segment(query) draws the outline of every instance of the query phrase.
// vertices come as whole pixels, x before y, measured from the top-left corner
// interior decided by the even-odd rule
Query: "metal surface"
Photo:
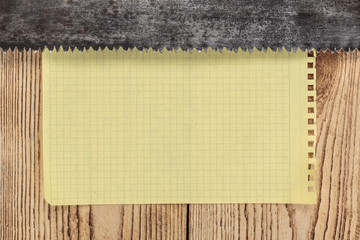
[[[6,49],[15,47],[36,49],[46,47],[77,47],[81,49],[85,47],[129,47],[162,49],[163,48],[221,48],[225,47],[229,49],[248,48],[293,48],[338,49],[342,48],[351,49],[360,48],[360,1],[354,0],[341,1],[337,0],[307,0],[299,1],[283,0],[263,1],[237,0],[183,1],[167,0],[145,2],[125,0],[71,0],[64,1],[56,0],[0,0],[0,47]]]

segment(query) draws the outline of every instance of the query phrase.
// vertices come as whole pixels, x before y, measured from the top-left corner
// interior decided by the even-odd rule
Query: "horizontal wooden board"
[[[264,48],[314,48],[319,49],[360,48],[360,2],[356,0],[304,0],[300,1],[286,0],[267,0],[261,1],[239,0],[229,0],[225,1],[211,0],[204,1],[166,0],[135,1],[127,0],[13,0],[1,0],[0,5],[0,46],[4,49],[17,47],[21,49],[25,47],[34,49],[57,46],[72,47],[110,47],[165,48],[221,48],[225,47],[229,49]]]

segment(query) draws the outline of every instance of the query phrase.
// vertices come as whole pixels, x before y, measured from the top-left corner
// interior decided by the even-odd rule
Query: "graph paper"
[[[311,52],[293,51],[242,51],[214,50],[200,51],[167,51],[111,50],[58,51],[45,49],[42,56],[43,72],[43,151],[45,198],[51,205],[99,204],[211,203],[315,203],[315,107],[315,59]]]

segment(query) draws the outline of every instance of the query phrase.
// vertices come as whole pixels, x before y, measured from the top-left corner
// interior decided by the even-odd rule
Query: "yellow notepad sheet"
[[[43,149],[45,198],[52,205],[94,204],[215,203],[316,203],[314,175],[315,167],[315,57],[308,56],[308,52],[266,51],[216,51],[211,50],[198,52],[168,51],[109,50],[99,51],[50,51],[46,49],[42,54],[43,74]]]

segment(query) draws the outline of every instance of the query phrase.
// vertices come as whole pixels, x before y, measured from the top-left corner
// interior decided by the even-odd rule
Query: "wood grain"
[[[317,58],[317,137],[316,156],[318,164],[318,169],[316,178],[318,202],[317,206],[309,205],[281,205],[255,204],[227,205],[191,205],[189,213],[190,217],[190,239],[203,239],[203,235],[208,239],[316,239],[360,239],[359,226],[359,176],[360,144],[360,55],[358,51],[348,54],[342,51],[338,54],[320,53]]]
[[[149,48],[161,49],[166,48],[199,49],[208,47],[217,48],[237,49],[240,45],[243,49],[250,48],[265,49],[269,47],[273,49],[285,47],[289,50],[293,48],[310,49],[314,48],[321,49],[360,48],[360,2],[356,0],[304,0],[300,1],[288,0],[266,0],[260,1],[238,0],[228,0],[224,1],[214,0],[150,0],[144,1],[122,0],[0,0],[0,47],[7,48],[23,47],[37,49],[47,47],[76,47],[80,48],[92,46],[97,49],[98,47]]]
[[[187,205],[128,205],[60,206],[56,207],[48,205],[44,200],[42,163],[41,114],[41,53],[32,51],[24,52],[15,51],[0,52],[0,117],[1,127],[0,136],[1,140],[0,149],[1,174],[0,221],[0,239],[123,239],[186,239]]]
[[[1,169],[0,216],[0,239],[227,239],[360,239],[359,201],[360,197],[359,187],[360,135],[360,55],[358,51],[348,54],[342,51],[338,54],[320,53],[317,59],[317,134],[316,156],[318,163],[318,171],[316,176],[318,205],[238,204],[206,205],[121,205],[68,206],[54,207],[48,205],[43,198],[42,147],[41,131],[42,127],[41,110],[41,52],[27,51],[20,52],[16,51],[0,52],[0,155]]]

